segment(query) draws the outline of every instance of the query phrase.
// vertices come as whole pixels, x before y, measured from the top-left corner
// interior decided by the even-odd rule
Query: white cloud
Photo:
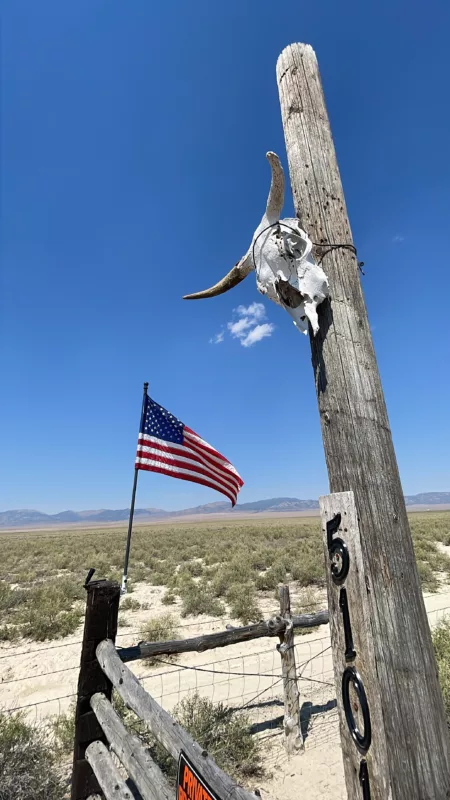
[[[209,340],[209,343],[214,344],[218,344],[223,342],[224,340],[224,331],[222,330]]]
[[[270,336],[275,328],[272,323],[264,322],[266,315],[265,306],[261,303],[254,302],[247,307],[242,305],[239,306],[233,310],[234,319],[227,323],[227,329],[231,336],[239,340],[242,346],[249,347],[266,337]]]
[[[243,317],[235,322],[228,322],[227,327],[231,335],[238,338],[242,336],[246,330],[254,324],[254,320],[252,320],[247,317]]]
[[[241,305],[233,310],[233,317],[230,321],[226,323],[226,329],[232,338],[238,339],[243,347],[247,348],[255,344],[265,338],[271,336],[275,329],[275,325],[268,322],[263,322],[266,318],[266,310],[262,303],[253,302],[248,307]],[[223,326],[221,331],[209,340],[211,344],[218,344],[224,342],[225,332],[225,327]]]
[[[405,237],[399,234],[398,234],[394,236],[392,241],[395,243],[400,243],[404,241],[405,239]]]
[[[246,307],[241,305],[236,308],[235,311],[240,317],[249,317],[256,322],[264,319],[266,315],[264,304],[255,302]]]
[[[241,338],[241,343],[243,347],[248,347],[262,340],[263,338],[271,336],[272,333],[275,327],[272,323],[265,323],[263,324],[259,324],[251,330],[249,332],[244,338]]]

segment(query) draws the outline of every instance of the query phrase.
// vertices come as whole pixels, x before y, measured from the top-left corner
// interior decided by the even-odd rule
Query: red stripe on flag
[[[179,475],[175,472],[162,467],[160,468],[142,465],[140,465],[140,469],[155,472],[173,477],[175,477],[209,487],[218,491],[217,486],[206,479],[198,478],[193,475],[193,476],[181,474]],[[233,507],[236,503],[236,497],[232,495],[230,491],[223,489],[222,492],[231,500]]]
[[[184,457],[194,461],[213,474],[226,480],[237,486],[241,486],[242,483],[236,473],[231,470],[216,464],[212,465],[204,458],[203,458],[195,451],[192,448],[180,445],[174,446],[162,441],[157,442],[153,441],[148,441],[139,439],[138,452],[146,453],[145,447],[149,451],[156,451],[157,454],[161,453],[165,455],[169,454],[175,457]]]
[[[189,440],[189,448],[201,458],[204,463],[208,466],[214,467],[221,470],[225,470],[229,475],[233,475],[241,487],[243,485],[243,481],[229,462],[222,464],[218,459],[214,459],[202,446],[195,444]]]
[[[190,470],[209,478],[225,488],[232,493],[237,493],[238,489],[236,483],[231,484],[222,477],[212,473],[197,463],[198,462],[187,463],[173,456],[160,454],[147,454],[138,450],[137,459],[140,463],[142,459],[150,461],[164,463],[178,468]]]
[[[184,425],[184,432],[195,438],[195,444],[211,454],[212,455],[223,460],[223,461],[227,463],[231,463],[223,455],[209,445],[195,432],[191,429]]]

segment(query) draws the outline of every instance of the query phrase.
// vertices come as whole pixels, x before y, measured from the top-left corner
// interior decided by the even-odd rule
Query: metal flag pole
[[[127,591],[128,567],[131,544],[132,529],[134,513],[137,482],[139,469],[135,466],[134,477],[130,510],[125,558],[121,589],[121,594],[124,595]],[[144,419],[148,386],[148,382],[144,382],[142,407],[139,433],[142,428]]]

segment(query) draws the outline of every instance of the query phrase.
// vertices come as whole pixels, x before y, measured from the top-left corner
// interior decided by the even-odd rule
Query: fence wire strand
[[[283,697],[283,677],[281,673],[281,659],[272,638],[268,638],[266,647],[253,652],[246,652],[235,655],[228,654],[222,658],[217,658],[217,651],[211,651],[211,659],[199,664],[167,658],[156,657],[150,670],[145,659],[133,663],[132,671],[154,698],[170,713],[185,698],[196,692],[199,696],[229,707],[234,712],[246,713],[253,731],[271,741],[282,733]],[[296,658],[296,671],[301,705],[300,724],[309,748],[339,740],[339,723],[336,705],[330,638],[329,634],[312,638],[295,637],[293,646]],[[79,669],[79,650],[74,652],[74,661],[70,666],[14,677],[13,669],[17,659],[37,656],[64,648],[81,648],[82,641],[78,640],[11,652],[0,652],[0,660],[11,659],[7,668],[11,673],[0,680],[0,690],[4,687],[9,703],[2,697],[0,705],[7,713],[25,712],[33,715],[35,721],[50,719],[67,713],[69,702],[77,696],[72,681],[67,685],[65,675]],[[67,690],[56,697],[23,702],[30,697],[29,687],[21,689],[27,681],[38,680],[60,675],[62,688]],[[447,614],[450,608],[446,606],[428,611],[429,625],[434,625]],[[225,628],[224,619],[219,618],[203,623],[195,622],[182,625],[182,629],[205,627],[219,623]],[[137,636],[140,631],[132,628],[118,633],[119,638]],[[189,658],[198,658],[198,653],[190,653]]]

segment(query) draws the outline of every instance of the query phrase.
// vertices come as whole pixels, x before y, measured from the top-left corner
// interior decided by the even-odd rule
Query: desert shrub
[[[13,589],[9,584],[4,581],[0,581],[0,615],[6,611],[10,611],[15,608],[23,602],[26,593],[22,590],[18,589]]]
[[[222,703],[215,704],[208,699],[200,697],[197,692],[181,700],[174,710],[174,716],[183,728],[205,749],[222,769],[237,780],[262,774],[261,743],[251,735],[247,717],[236,712]]]
[[[148,619],[141,627],[140,634],[145,642],[157,642],[171,640],[176,638],[178,630],[178,620],[174,615],[168,614],[161,615],[163,616]]]
[[[74,633],[80,623],[84,608],[80,604],[73,607],[73,598],[71,590],[67,585],[54,583],[40,586],[30,590],[27,594],[26,601],[20,610],[19,617],[21,635],[39,641],[63,637]]]
[[[141,610],[141,606],[140,602],[133,598],[126,596],[120,604],[120,609],[124,611],[128,610],[133,611]]]
[[[173,711],[173,717],[216,762],[221,768],[237,780],[263,775],[261,745],[259,740],[252,737],[247,717],[222,703],[215,704],[208,699],[200,697],[198,693],[193,693],[176,705]],[[176,762],[158,742],[141,719],[127,708],[118,694],[113,692],[113,704],[116,711],[123,720],[128,729],[138,736],[160,768],[171,781],[175,782],[177,770]]]
[[[257,602],[254,584],[249,583],[244,585],[238,584],[234,584],[230,586],[226,593],[226,599],[229,605],[231,617],[238,620],[244,625],[261,620],[261,612]]]
[[[221,567],[216,573],[212,581],[212,588],[216,596],[224,596],[231,585],[240,583],[245,584],[249,582],[256,573],[252,568],[250,559],[247,553],[242,553],[233,557],[231,561]]]
[[[9,625],[0,626],[0,641],[7,641],[11,642],[16,641],[20,638],[20,632],[18,628],[14,626]]]
[[[175,639],[177,638],[179,620],[174,615],[166,614],[165,615],[149,619],[140,629],[140,633],[144,641],[149,642],[162,642]],[[156,657],[147,657],[145,660],[147,666],[154,666],[161,661]],[[176,656],[164,657],[171,661],[176,660]]]
[[[439,680],[441,686],[447,718],[450,720],[450,619],[446,618],[440,622],[432,632],[432,640],[438,668]]]
[[[423,590],[434,592],[438,590],[439,586],[439,582],[430,564],[418,559],[417,563],[417,567],[421,584]]]
[[[321,593],[315,586],[308,586],[300,590],[300,596],[294,608],[294,614],[311,614],[327,607],[327,599],[322,597]],[[320,629],[320,625],[315,627],[305,628],[298,628],[294,629],[294,635],[298,636],[305,635],[316,632]]]
[[[203,573],[203,563],[199,560],[191,560],[182,567],[190,576],[195,577],[200,577]]]
[[[268,591],[275,589],[279,583],[286,581],[286,570],[282,564],[276,563],[256,578],[256,586],[259,590]]]
[[[133,564],[133,578],[135,583],[142,582],[146,581],[150,574],[150,568],[144,564]]]
[[[137,527],[134,536],[130,572],[134,581],[146,580],[165,587],[169,606],[177,595],[185,597],[185,613],[221,613],[222,603],[214,609],[210,594],[223,599],[231,585],[254,583],[258,590],[273,592],[280,582],[295,581],[302,587],[324,585],[325,566],[319,519],[263,518],[240,520],[231,516],[226,520],[209,520]],[[121,567],[126,539],[126,526],[116,528],[89,530],[74,529],[69,533],[52,529],[51,533],[2,534],[3,547],[0,565],[0,638],[5,641],[26,634],[34,636],[33,627],[40,638],[59,636],[72,632],[78,623],[78,599],[84,599],[83,583],[90,565],[96,567],[96,577],[121,577]],[[436,590],[441,582],[450,578],[450,558],[437,547],[437,542],[450,543],[450,512],[433,512],[426,514],[411,514],[409,518],[423,589]],[[53,593],[59,585],[61,592],[52,609],[41,608],[46,622],[37,629],[31,608],[42,604],[42,598],[33,594],[45,587]],[[199,581],[200,589],[192,589],[192,577]],[[204,570],[199,574],[201,562]]]
[[[148,578],[149,578],[151,584],[157,586],[167,586],[172,585],[177,581],[176,564],[169,562],[160,562],[149,574]]]
[[[53,720],[52,727],[57,749],[61,755],[66,755],[72,753],[74,745],[75,729],[75,704],[73,703],[66,714],[61,714]]]
[[[181,617],[192,616],[203,614],[216,617],[223,616],[225,609],[221,601],[217,598],[209,585],[204,582],[196,583],[192,580],[189,582],[185,582],[180,586],[179,591],[182,602]]]
[[[314,587],[305,587],[300,592],[300,596],[295,606],[295,614],[301,614],[314,613],[327,606],[327,599],[323,597],[320,591]]]
[[[260,572],[272,565],[273,561],[273,555],[269,548],[261,548],[251,553],[250,558],[250,565],[253,570]]]
[[[79,610],[64,611],[56,613],[47,607],[43,609],[28,609],[27,616],[27,620],[21,627],[21,635],[36,641],[42,641],[59,638],[63,638],[74,633],[80,624],[82,612]]]
[[[1,800],[60,800],[64,795],[66,787],[58,772],[56,764],[56,753],[48,744],[41,730],[27,723],[21,714],[10,715],[0,712],[0,774],[1,778],[0,793]]]
[[[165,605],[171,605],[175,604],[176,600],[176,596],[172,590],[167,590],[164,594],[161,599],[161,602]]]
[[[301,586],[305,587],[311,585],[323,586],[325,583],[325,564],[323,552],[321,548],[316,552],[310,550],[291,564],[290,571],[293,580],[299,582]]]
[[[153,735],[144,721],[128,708],[123,700],[116,690],[113,690],[112,699],[112,704],[116,712],[121,719],[128,730],[139,738],[143,745],[147,748],[150,755],[160,768],[165,775],[175,784],[177,772],[177,762],[169,755],[165,749]]]

